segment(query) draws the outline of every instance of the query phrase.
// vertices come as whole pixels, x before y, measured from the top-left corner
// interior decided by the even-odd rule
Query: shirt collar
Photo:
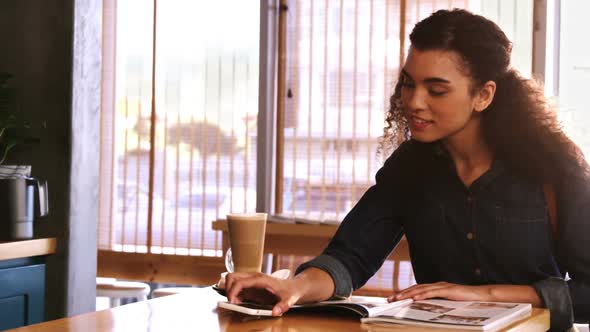
[[[488,186],[494,179],[505,171],[505,166],[503,162],[498,159],[494,159],[491,166],[489,170],[483,174],[471,184],[469,190],[473,192],[473,191],[477,191],[484,187]],[[443,162],[446,169],[454,175],[456,175],[456,171],[454,163],[450,155],[447,150],[444,146],[439,140],[435,142],[431,143],[433,153],[435,157],[440,158]]]

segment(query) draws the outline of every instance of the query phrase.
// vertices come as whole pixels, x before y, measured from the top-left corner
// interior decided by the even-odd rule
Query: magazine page
[[[342,307],[356,311],[363,317],[371,317],[376,316],[386,311],[405,306],[406,306],[414,301],[412,299],[408,299],[389,303],[386,298],[380,297],[353,296],[345,300],[339,301],[327,301],[316,304],[320,306],[325,305],[329,305],[333,307]]]
[[[488,302],[471,302],[438,300],[425,300],[415,302],[405,307],[383,312],[376,318],[383,320],[401,320],[422,321],[437,324],[447,324],[484,327],[489,328],[500,324],[505,325],[523,316],[531,311],[531,305],[527,304]]]
[[[370,313],[375,311],[380,312],[384,311],[378,308],[386,308],[389,304],[385,298],[380,297],[358,296],[352,296],[341,300],[334,300],[293,306],[293,309],[304,308],[322,307],[341,308],[348,310],[353,311],[362,317],[366,317],[370,316]]]
[[[299,309],[313,310],[313,308],[317,308],[326,307],[352,311],[363,317],[370,317],[375,316],[385,311],[404,306],[413,303],[411,299],[388,303],[386,298],[372,297],[353,296],[346,299],[340,300],[326,301],[314,303],[298,305],[294,305],[290,310],[295,311]],[[269,316],[272,315],[272,305],[263,305],[245,302],[240,304],[231,304],[225,301],[218,302],[219,307],[251,315]]]
[[[290,309],[290,311],[296,311],[300,309],[306,309],[304,310],[323,307],[340,308],[343,310],[352,311],[363,317],[368,316],[370,309],[388,304],[385,298],[359,297],[354,296],[344,299],[318,302],[305,304],[293,305]],[[267,316],[271,316],[273,305],[266,305],[249,302],[243,302],[239,304],[232,304],[226,301],[218,301],[218,307],[235,311],[250,315]]]

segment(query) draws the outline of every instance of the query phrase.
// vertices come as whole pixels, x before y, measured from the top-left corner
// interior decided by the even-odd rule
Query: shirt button
[[[476,276],[479,276],[477,277],[481,276],[481,270],[478,268],[476,268],[474,272]]]
[[[475,235],[471,232],[468,232],[466,236],[468,240],[473,240],[474,236]]]
[[[474,198],[470,195],[468,196],[467,197],[467,201],[468,203],[472,203],[473,199]]]

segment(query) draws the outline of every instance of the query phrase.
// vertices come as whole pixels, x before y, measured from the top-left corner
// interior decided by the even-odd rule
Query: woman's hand
[[[430,298],[442,298],[450,300],[465,301],[490,301],[489,296],[489,286],[469,286],[456,284],[445,282],[436,282],[438,283],[424,284],[418,284],[405,289],[396,294],[389,297],[387,301],[391,302],[411,298],[415,300],[422,300]]]
[[[411,298],[415,300],[422,300],[430,298],[442,298],[450,300],[463,301],[509,302],[520,303],[530,303],[535,307],[543,307],[543,302],[532,286],[524,285],[484,285],[476,286],[462,285],[445,282],[439,282],[428,284],[418,284],[405,289],[396,294],[389,297],[387,301],[391,302]]]
[[[286,280],[277,278],[261,273],[228,273],[225,280],[225,287],[228,299],[230,303],[240,303],[243,301],[248,301],[262,304],[273,305],[273,316],[279,316],[286,312],[288,309],[300,299],[302,295],[299,291],[300,287],[296,287],[296,280],[290,279]]]

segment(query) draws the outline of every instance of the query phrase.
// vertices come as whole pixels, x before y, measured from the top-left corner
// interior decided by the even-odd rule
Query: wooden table
[[[264,249],[265,253],[285,255],[314,256],[319,255],[326,246],[337,230],[338,226],[334,225],[306,224],[300,224],[281,222],[268,222],[266,228],[265,241],[265,245]],[[410,260],[407,242],[404,236],[399,244],[391,254],[388,259],[398,261],[408,261]],[[229,247],[229,240],[227,222],[226,220],[217,220],[212,223],[212,230],[222,231],[222,246],[224,253]]]
[[[127,332],[140,331],[160,332],[177,331],[224,331],[229,332],[252,331],[267,331],[272,332],[287,331],[291,332],[308,331],[328,332],[333,331],[377,331],[374,326],[360,323],[359,319],[355,317],[307,313],[291,313],[279,318],[258,318],[216,308],[217,301],[226,299],[217,294],[210,288],[204,288],[191,293],[174,295],[122,306],[111,309],[38,324],[14,330],[19,332],[80,331],[88,332],[109,331],[123,331]],[[549,314],[547,309],[533,309],[532,315],[528,318],[513,324],[505,331],[546,331],[549,327]],[[387,331],[437,331],[403,326],[393,326]],[[385,331],[379,327],[378,331]]]

